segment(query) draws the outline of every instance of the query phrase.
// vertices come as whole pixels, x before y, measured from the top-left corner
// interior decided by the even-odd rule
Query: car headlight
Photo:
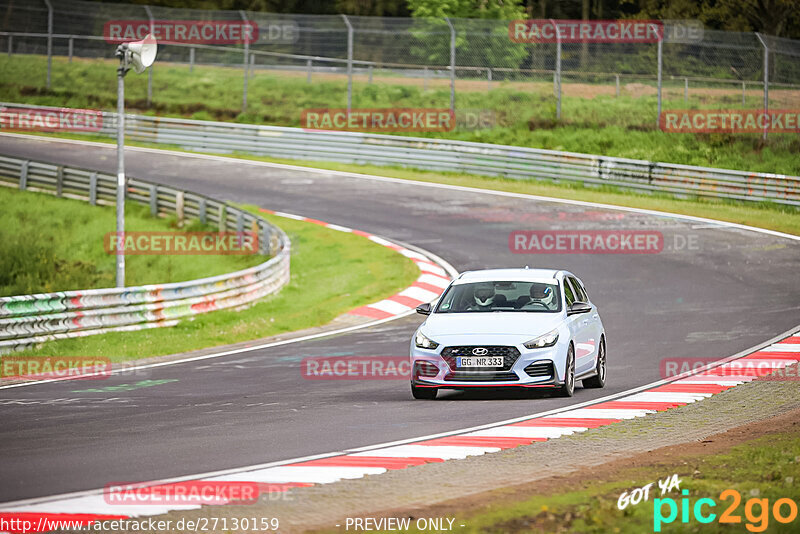
[[[524,347],[531,349],[541,348],[553,346],[557,341],[559,336],[557,330],[553,330],[553,331],[538,337],[528,342],[524,343]]]
[[[421,348],[432,350],[435,350],[439,345],[438,343],[434,342],[426,337],[422,333],[418,332],[415,337],[415,343],[416,347]]]

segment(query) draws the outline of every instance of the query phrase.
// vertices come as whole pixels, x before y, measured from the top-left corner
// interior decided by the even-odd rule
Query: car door
[[[576,374],[580,374],[588,371],[594,368],[598,349],[601,332],[599,324],[599,315],[596,307],[591,303],[583,285],[576,277],[572,276],[567,277],[572,288],[575,300],[585,302],[591,305],[592,310],[589,312],[573,316],[577,322],[576,351]]]
[[[589,342],[589,335],[587,329],[588,324],[585,313],[568,316],[568,324],[570,329],[575,350],[575,367],[576,375],[580,375],[588,370],[592,360],[593,356]],[[564,290],[567,309],[575,302],[580,300],[579,295],[572,282],[570,276],[564,277]]]

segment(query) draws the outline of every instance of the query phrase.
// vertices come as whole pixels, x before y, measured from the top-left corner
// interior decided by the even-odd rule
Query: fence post
[[[687,103],[688,103],[688,94],[689,86],[688,77],[685,77],[684,96],[684,102]]]
[[[24,191],[27,187],[27,181],[29,166],[30,161],[25,161],[21,164],[20,173],[20,180],[19,189]]]
[[[456,53],[456,33],[453,25],[451,22],[449,17],[444,17],[450,29],[450,104],[450,108],[452,112],[455,112],[455,75]]]
[[[428,67],[424,65],[423,70],[423,91],[427,91],[428,85]]]
[[[372,84],[373,80],[373,65],[369,65],[368,70],[368,84]]]
[[[13,52],[13,36],[9,34],[8,39],[8,49],[7,51],[8,57],[11,57]]]
[[[72,64],[73,54],[74,40],[71,36],[68,41],[68,62]]]
[[[561,64],[562,48],[561,35],[559,27],[553,19],[549,19],[555,30],[557,42],[556,55],[556,69],[554,73],[554,88],[557,101],[556,106],[556,119],[560,121],[561,115]]]
[[[618,98],[620,95],[620,76],[619,74],[615,74],[616,86],[616,97]]]
[[[490,66],[488,69],[487,67],[487,91],[491,91],[492,74],[492,70]]]
[[[46,89],[49,90],[51,86],[52,55],[52,46],[53,24],[53,8],[50,0],[44,0],[45,3],[48,9],[48,18],[47,23],[48,27],[47,46],[47,66],[46,85]]]
[[[763,62],[763,108],[765,116],[768,112],[769,106],[769,98],[768,96],[769,86],[768,82],[769,78],[769,50],[767,45],[760,33],[756,32],[755,34],[761,43],[764,49]],[[763,133],[763,140],[766,141],[767,137],[767,129],[765,126]]]
[[[663,36],[659,38],[657,45],[657,98],[657,126],[660,126],[660,119],[662,108],[662,67],[663,59],[662,55],[663,49]]]
[[[178,227],[182,227],[184,223],[185,218],[184,213],[185,195],[183,191],[178,191],[175,196],[176,214],[177,217]]]
[[[308,84],[312,83],[312,59],[308,58],[310,59],[307,59],[307,82]]]
[[[256,57],[255,53],[251,53],[250,55],[250,59],[249,76],[253,78],[255,71],[255,61]]]
[[[220,204],[218,208],[218,224],[219,232],[225,232],[227,228],[227,213],[225,204]]]
[[[195,47],[191,47],[189,52],[190,72],[190,73],[194,71],[193,70],[195,62]]]
[[[352,78],[353,56],[353,28],[346,15],[342,13],[342,17],[347,27],[347,74],[348,78],[347,95],[347,112],[350,113],[352,102]]]
[[[247,106],[248,81],[249,53],[249,39],[245,39],[244,46],[243,66],[244,74],[242,104],[242,113],[246,112]],[[244,23],[249,22],[244,11],[245,10],[239,10],[240,15]]]
[[[744,107],[746,104],[746,84],[743,80],[742,85],[742,106]]]
[[[152,89],[153,69],[153,65],[148,67],[148,74],[147,95],[146,106],[150,108],[152,101]],[[154,18],[152,14],[151,10],[149,6],[145,5],[144,8],[150,22],[150,34],[154,33]]]
[[[96,205],[97,199],[97,181],[98,179],[97,172],[92,172],[89,177],[89,202],[92,206]]]

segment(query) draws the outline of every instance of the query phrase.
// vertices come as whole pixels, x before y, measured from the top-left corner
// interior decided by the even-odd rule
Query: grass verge
[[[266,215],[267,219],[284,229],[292,241],[291,282],[278,293],[262,300],[242,311],[220,310],[183,321],[175,327],[107,334],[49,342],[38,348],[14,354],[48,356],[102,356],[117,362],[182,352],[250,340],[322,325],[351,309],[373,302],[397,292],[410,285],[418,275],[418,269],[410,260],[361,236],[328,229],[315,224]],[[255,213],[258,208],[246,207]]]
[[[491,111],[494,125],[483,129],[458,128],[446,133],[413,133],[409,135],[448,138],[703,166],[800,175],[800,159],[792,156],[800,150],[800,141],[795,134],[771,134],[765,144],[759,134],[672,134],[658,130],[655,91],[643,91],[641,84],[629,84],[618,98],[602,84],[566,84],[562,101],[562,120],[556,121],[552,83],[497,82],[489,92],[484,81],[459,80],[457,90],[458,110]],[[192,73],[185,64],[157,63],[153,77],[153,103],[147,107],[147,76],[133,76],[126,79],[126,111],[191,118],[299,127],[302,110],[312,108],[343,108],[346,101],[346,77],[335,75],[315,75],[311,85],[300,74],[258,71],[248,83],[248,111],[241,114],[242,74],[241,68],[197,66]],[[115,61],[53,58],[52,89],[46,89],[46,57],[27,55],[0,58],[0,71],[6,74],[0,82],[0,100],[23,103],[114,110],[116,103]],[[353,85],[353,108],[449,108],[449,85],[434,83],[428,89],[397,76],[378,76],[372,85],[357,77]],[[691,106],[683,102],[683,91],[666,88],[663,106],[664,110],[692,108],[730,109],[742,107],[739,91],[695,89]],[[798,99],[798,92],[775,88],[769,95],[787,109]],[[744,108],[760,108],[760,93],[752,91]]]
[[[110,287],[115,286],[115,256],[107,254],[103,246],[104,235],[116,229],[115,209],[104,206],[92,206],[83,201],[59,198],[44,193],[24,192],[7,187],[0,187],[0,212],[3,216],[0,232],[0,296]],[[126,281],[128,286],[184,281],[227,273],[253,266],[267,260],[259,255],[128,255],[126,259]],[[175,218],[155,218],[150,216],[148,207],[133,203],[126,203],[126,231],[131,232],[156,231],[216,231],[196,221],[191,221],[179,229]]]

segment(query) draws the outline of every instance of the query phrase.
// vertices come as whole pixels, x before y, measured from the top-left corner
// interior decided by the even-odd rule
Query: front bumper
[[[566,361],[566,347],[556,346],[539,349],[527,349],[521,345],[511,345],[519,354],[512,364],[500,368],[489,370],[470,368],[461,370],[456,366],[453,358],[441,356],[450,347],[440,346],[434,351],[411,347],[412,384],[416,387],[426,387],[446,389],[493,388],[514,387],[537,388],[556,388],[562,386]]]

